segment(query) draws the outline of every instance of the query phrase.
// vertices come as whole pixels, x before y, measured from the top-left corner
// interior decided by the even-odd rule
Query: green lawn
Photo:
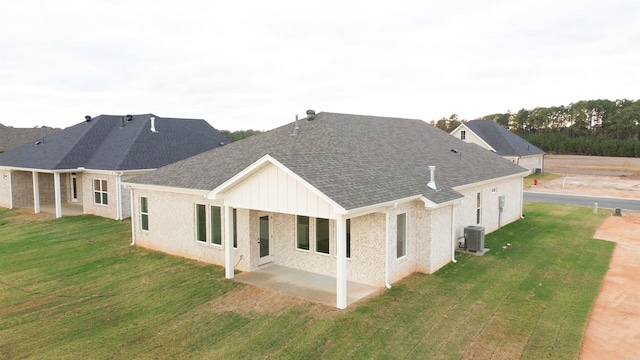
[[[129,246],[129,223],[88,216],[22,223],[17,222],[18,212],[0,209],[0,359],[43,358],[280,358],[302,359],[311,358],[358,359],[381,358],[482,358],[577,359],[589,313],[612,254],[614,244],[590,239],[593,232],[609,212],[592,215],[592,209],[541,204],[526,204],[526,218],[487,236],[485,245],[492,250],[484,256],[458,255],[458,263],[449,265],[432,275],[415,274],[394,285],[392,289],[341,311],[321,305],[296,301],[277,309],[248,309],[222,300],[248,290],[247,286],[224,279],[224,269]]]

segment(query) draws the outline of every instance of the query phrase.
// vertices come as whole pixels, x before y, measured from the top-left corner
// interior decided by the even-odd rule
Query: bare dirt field
[[[560,177],[550,180],[539,182],[537,186],[533,186],[525,190],[529,191],[559,193],[580,195],[603,196],[640,199],[640,158],[622,158],[587,156],[557,155],[550,155],[545,157],[545,173],[559,173]]]
[[[640,213],[626,213],[621,217],[614,216],[607,218],[597,231],[593,238],[617,242],[610,265],[595,303],[586,329],[579,359],[623,359],[640,358]]]

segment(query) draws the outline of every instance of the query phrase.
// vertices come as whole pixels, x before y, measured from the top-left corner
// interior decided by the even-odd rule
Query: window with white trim
[[[148,231],[149,229],[149,224],[148,205],[148,201],[147,197],[140,197],[140,222],[141,230]]]
[[[351,222],[350,220],[352,219],[347,219],[346,222],[346,256],[347,258],[351,258]]]
[[[400,258],[406,256],[407,224],[406,217],[406,213],[402,213],[397,215],[397,258]]]
[[[196,241],[206,243],[207,239],[206,208],[205,204],[195,204],[195,211],[196,233]]]
[[[303,250],[310,250],[309,231],[309,217],[305,216],[301,216],[297,215],[296,218],[296,249]]]
[[[461,140],[465,140],[466,138],[466,132],[465,130],[461,130],[460,135]]]
[[[233,248],[237,249],[237,209],[234,208],[233,211]]]
[[[108,205],[108,195],[107,180],[101,179],[93,179],[94,202],[95,204]]]
[[[221,208],[217,206],[210,206],[211,229],[211,233],[210,235],[211,243],[215,245],[222,245],[222,233]]]
[[[330,253],[330,244],[329,219],[321,218],[316,218],[315,225],[315,250],[317,253],[328,254]]]
[[[476,223],[479,224],[481,223],[481,194],[479,191],[477,194],[477,198],[476,217]]]

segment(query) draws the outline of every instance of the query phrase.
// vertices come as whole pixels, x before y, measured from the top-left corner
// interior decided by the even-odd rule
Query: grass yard
[[[591,209],[532,203],[525,206],[526,218],[487,236],[485,245],[492,250],[484,256],[458,255],[458,263],[449,265],[432,275],[414,274],[380,295],[356,304],[343,311],[303,301],[284,301],[281,306],[243,306],[242,298],[251,294],[251,287],[226,280],[222,267],[203,264],[129,246],[130,224],[89,216],[22,222],[18,211],[0,209],[0,359],[42,358],[226,358],[357,358],[423,358],[577,359],[588,316],[613,251],[614,243],[592,240],[595,229],[607,215],[608,211],[593,215]]]

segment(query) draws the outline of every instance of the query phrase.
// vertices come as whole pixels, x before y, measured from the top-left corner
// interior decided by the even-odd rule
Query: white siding
[[[284,171],[273,165],[269,164],[237,185],[225,192],[224,199],[225,204],[237,208],[243,208],[266,211],[327,218],[335,217],[330,204],[318,195],[305,184],[301,183]]]

